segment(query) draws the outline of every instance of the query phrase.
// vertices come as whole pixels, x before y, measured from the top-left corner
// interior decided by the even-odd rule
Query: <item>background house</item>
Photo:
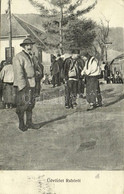
[[[124,53],[118,56],[114,59],[112,60],[110,66],[111,72],[115,75],[117,71],[120,73],[123,80],[124,82]]]
[[[29,20],[33,22],[28,23],[29,19],[28,17],[24,18],[23,18],[18,17],[18,15],[12,15],[12,44],[13,50],[12,48],[13,55],[15,55],[23,49],[20,47],[20,43],[27,37],[30,36],[36,43],[33,48],[33,52],[35,52],[35,54],[39,59],[39,60],[44,66],[44,68],[45,72],[49,73],[51,61],[51,54],[52,53],[44,51],[46,50],[45,45],[43,42],[43,40],[45,37],[46,36],[41,24],[41,20],[37,18],[39,16],[35,14],[33,14],[32,17],[33,18]],[[8,54],[9,40],[9,22],[6,14],[2,14],[4,15],[1,15],[1,25],[0,44],[0,62],[6,59]]]

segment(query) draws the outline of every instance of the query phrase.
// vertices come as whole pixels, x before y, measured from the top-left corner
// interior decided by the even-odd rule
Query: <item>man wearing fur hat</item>
[[[14,85],[17,89],[17,96],[16,101],[17,105],[16,112],[18,116],[19,122],[19,129],[24,132],[25,131],[29,128],[36,129],[40,127],[40,126],[37,125],[32,123],[32,109],[34,108],[35,102],[35,91],[36,81],[35,79],[38,73],[39,74],[40,73],[38,69],[38,68],[34,62],[32,52],[34,42],[29,38],[26,38],[20,45],[23,49],[22,51],[15,56],[13,60],[14,78]],[[24,118],[24,113],[26,113],[26,123],[25,125]]]

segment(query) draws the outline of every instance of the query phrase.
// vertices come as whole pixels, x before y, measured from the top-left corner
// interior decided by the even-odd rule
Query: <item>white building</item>
[[[22,43],[24,39],[28,36],[30,36],[36,43],[33,48],[36,55],[37,57],[38,55],[39,60],[44,66],[44,68],[45,72],[49,73],[50,69],[51,61],[51,54],[44,51],[45,50],[44,48],[45,46],[42,40],[44,36],[44,32],[40,29],[36,28],[35,26],[28,23],[16,16],[12,16],[12,39],[13,55],[15,55],[22,50],[22,47],[20,47],[20,43]],[[2,60],[6,60],[8,56],[9,40],[9,26],[7,17],[4,13],[1,18],[1,27],[0,46],[0,63]]]

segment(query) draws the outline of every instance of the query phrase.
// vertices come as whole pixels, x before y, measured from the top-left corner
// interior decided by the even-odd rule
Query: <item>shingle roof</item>
[[[44,31],[43,30],[43,29],[40,15],[34,14],[17,14],[16,16],[32,25],[33,25],[40,30]],[[19,36],[23,35],[25,36],[27,35],[27,31],[20,25],[14,17],[13,15],[12,18],[12,32],[13,36]],[[9,34],[9,20],[7,14],[2,14],[1,17],[1,31],[0,36],[3,37],[8,36]]]
[[[44,45],[45,48],[46,46],[43,41],[45,38],[46,40],[46,34],[42,31],[35,27],[35,26],[28,23],[16,16],[14,16],[15,18],[18,22],[27,32],[32,38],[33,36],[33,38],[35,41],[36,42],[41,45],[41,44]]]
[[[7,14],[2,14],[1,17],[1,37],[5,37],[9,35],[9,20]],[[19,26],[21,25],[16,21],[14,17],[13,16],[11,22],[12,20],[12,32],[13,36],[27,35],[27,32],[21,27],[23,26]]]

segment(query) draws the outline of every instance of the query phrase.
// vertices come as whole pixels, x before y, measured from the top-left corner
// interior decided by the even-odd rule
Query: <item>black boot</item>
[[[32,110],[30,111],[26,111],[26,126],[31,129],[39,129],[40,127],[40,125],[38,124],[33,124],[32,121]]]
[[[27,131],[28,128],[27,127],[24,123],[24,113],[17,113],[19,121],[19,129],[24,132]]]

